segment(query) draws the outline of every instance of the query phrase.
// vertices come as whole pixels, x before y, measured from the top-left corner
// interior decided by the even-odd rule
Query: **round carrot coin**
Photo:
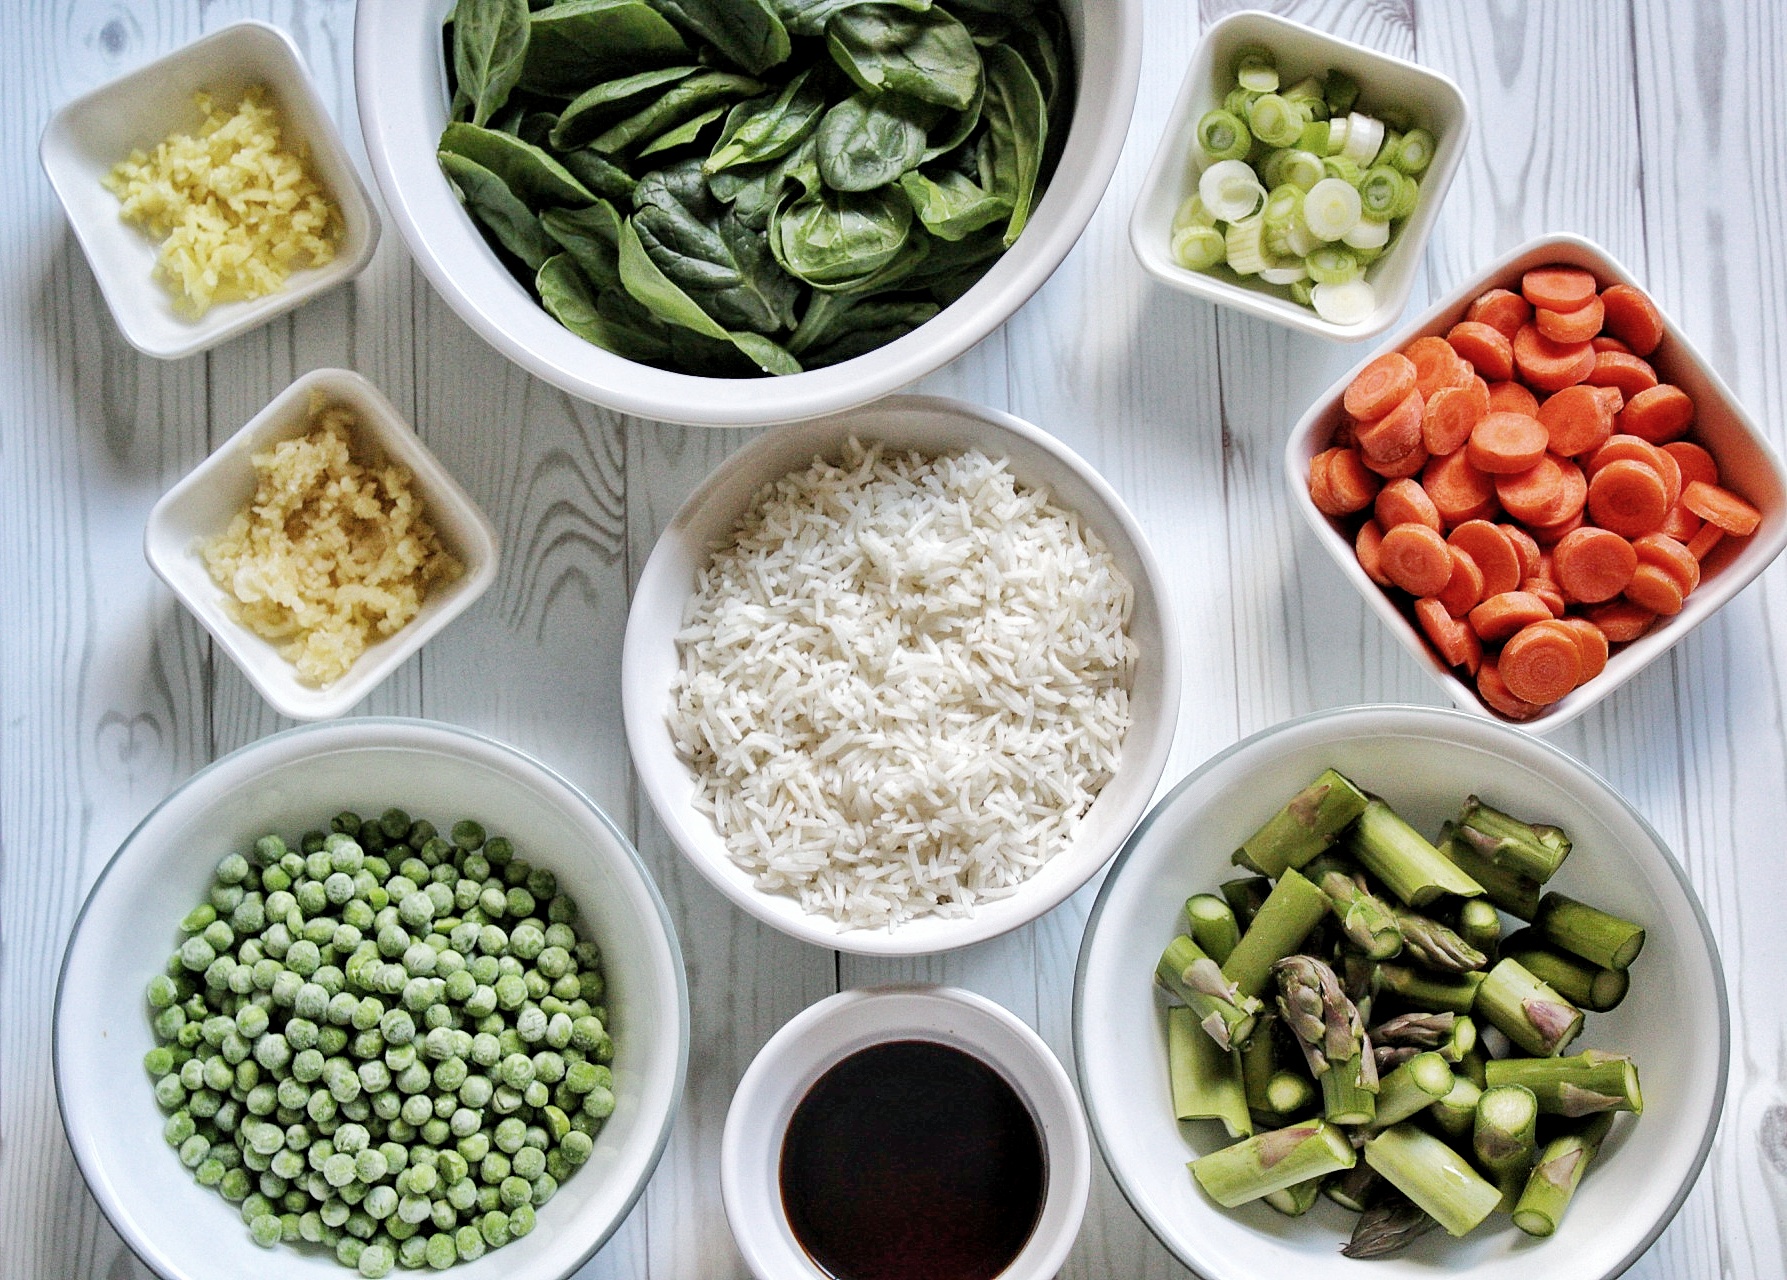
[[[1355,433],[1359,446],[1368,461],[1374,463],[1393,463],[1405,457],[1421,444],[1421,435],[1424,401],[1420,391],[1411,389],[1382,416],[1357,422]]]
[[[1414,603],[1414,612],[1417,620],[1443,662],[1451,668],[1463,667],[1473,675],[1482,657],[1482,644],[1467,624],[1450,614],[1439,599],[1425,596]]]
[[[1478,391],[1474,385],[1468,388],[1454,387],[1442,388],[1426,399],[1422,427],[1423,442],[1430,454],[1448,454],[1464,447],[1472,430],[1487,414],[1487,393]]]
[[[1523,580],[1535,573],[1541,563],[1542,552],[1536,541],[1524,529],[1512,524],[1501,524],[1496,526],[1507,538],[1515,550],[1520,563],[1520,576]]]
[[[1696,480],[1685,487],[1681,499],[1688,508],[1704,520],[1735,536],[1747,536],[1759,526],[1761,518],[1759,510],[1737,495],[1724,488]]]
[[[1516,366],[1522,378],[1532,387],[1542,391],[1553,392],[1585,380],[1594,368],[1597,357],[1590,342],[1560,343],[1547,337],[1531,324],[1518,331],[1513,340],[1513,352]]]
[[[1468,616],[1471,627],[1485,643],[1495,643],[1506,639],[1529,623],[1553,617],[1553,612],[1536,593],[1525,591],[1513,591],[1491,596],[1472,609]]]
[[[1453,573],[1453,558],[1443,539],[1437,532],[1422,525],[1410,523],[1399,525],[1385,532],[1380,548],[1380,560],[1383,571],[1396,585],[1415,596],[1436,596],[1445,588]]]
[[[1624,591],[1639,563],[1639,555],[1630,541],[1607,529],[1584,525],[1563,536],[1553,547],[1553,562],[1558,584],[1567,601],[1578,603],[1598,603],[1614,598]]]
[[[1513,357],[1511,339],[1493,327],[1481,321],[1467,320],[1457,323],[1447,334],[1447,341],[1458,355],[1472,365],[1478,375],[1487,380],[1501,381],[1511,378],[1513,373]]]
[[[1546,308],[1536,308],[1533,322],[1542,334],[1556,342],[1565,343],[1590,342],[1601,331],[1605,309],[1599,298],[1592,297],[1585,303],[1571,311],[1559,311]]]
[[[1415,388],[1416,372],[1414,364],[1399,352],[1387,352],[1371,360],[1353,379],[1342,396],[1345,411],[1360,421],[1381,417]]]
[[[1692,555],[1685,543],[1669,535],[1659,532],[1645,535],[1634,541],[1634,550],[1639,562],[1653,564],[1669,573],[1675,580],[1684,596],[1690,594],[1699,584],[1701,573],[1699,561]]]
[[[1628,344],[1637,356],[1649,356],[1661,342],[1664,332],[1662,317],[1654,304],[1643,291],[1632,285],[1616,284],[1602,292],[1601,299],[1604,305],[1606,328],[1612,335]]]
[[[1464,449],[1450,454],[1431,458],[1422,471],[1421,482],[1446,525],[1451,528],[1471,519],[1488,519],[1499,511],[1494,479],[1471,464]]]
[[[1582,664],[1582,682],[1586,681],[1600,674],[1605,668],[1609,654],[1609,644],[1606,636],[1595,624],[1582,616],[1565,616],[1557,621],[1569,630],[1577,641]]]
[[[1539,407],[1537,419],[1546,429],[1550,452],[1566,457],[1573,457],[1597,449],[1607,441],[1613,430],[1613,415],[1606,408],[1596,387],[1578,384],[1553,394]]]
[[[1525,701],[1512,693],[1501,677],[1496,663],[1485,658],[1478,669],[1476,679],[1478,693],[1485,705],[1505,718],[1517,721],[1531,720],[1543,712],[1544,706]]]
[[[1488,412],[1514,412],[1536,417],[1540,405],[1533,392],[1517,381],[1510,380],[1488,384]]]
[[[1489,325],[1511,341],[1514,333],[1532,318],[1533,308],[1521,295],[1502,288],[1494,288],[1481,295],[1470,306],[1467,313],[1468,320]]]
[[[1675,459],[1681,472],[1684,484],[1697,480],[1710,484],[1717,485],[1719,478],[1717,464],[1708,451],[1698,444],[1683,440],[1675,440],[1662,445],[1663,452]]]
[[[1514,544],[1500,528],[1485,520],[1471,520],[1459,524],[1448,537],[1448,545],[1467,553],[1484,575],[1482,593],[1485,597],[1516,589],[1522,576],[1520,559]]]
[[[1611,643],[1627,643],[1641,637],[1656,620],[1657,614],[1624,598],[1588,608],[1584,616],[1596,625]]]
[[[1395,585],[1383,572],[1381,556],[1382,529],[1372,520],[1368,519],[1361,525],[1355,538],[1355,552],[1361,567],[1370,579],[1381,587],[1389,588]]]
[[[1507,640],[1498,658],[1498,672],[1511,693],[1527,702],[1544,705],[1557,701],[1576,688],[1582,678],[1580,647],[1575,637],[1555,620],[1549,619],[1527,625]]]
[[[1414,479],[1400,478],[1389,482],[1378,492],[1374,505],[1374,516],[1380,527],[1386,530],[1405,523],[1423,524],[1438,533],[1442,528],[1442,521],[1432,500]]]
[[[1446,340],[1438,336],[1428,335],[1414,340],[1403,349],[1403,353],[1413,363],[1416,370],[1416,386],[1424,397],[1445,387],[1459,385],[1460,375],[1465,369],[1464,363]]]
[[[1541,527],[1557,525],[1569,520],[1582,509],[1587,492],[1580,468],[1568,460],[1545,453],[1532,467],[1520,473],[1498,476],[1495,481],[1498,500],[1509,514],[1526,523],[1533,538],[1542,543],[1539,531]]]
[[[1542,308],[1563,312],[1572,311],[1585,305],[1596,296],[1597,285],[1593,275],[1581,268],[1563,265],[1531,269],[1522,276],[1521,294],[1535,309]]]
[[[1497,476],[1525,472],[1546,456],[1548,440],[1546,431],[1539,419],[1514,413],[1492,413],[1486,416],[1473,428],[1466,447],[1471,461],[1479,470]]]
[[[1670,507],[1663,478],[1651,467],[1632,459],[1620,459],[1606,464],[1595,473],[1588,486],[1587,505],[1590,518],[1598,525],[1627,538],[1634,538],[1659,529]]]
[[[1662,383],[1638,392],[1627,399],[1620,414],[1617,428],[1619,432],[1637,436],[1653,444],[1661,445],[1677,439],[1685,433],[1694,418],[1694,406],[1690,397],[1676,385]]]
[[[1628,601],[1661,616],[1672,616],[1680,612],[1684,602],[1684,595],[1680,586],[1669,571],[1655,564],[1640,563],[1624,593]]]
[[[1652,366],[1645,360],[1629,353],[1601,350],[1596,353],[1594,364],[1584,381],[1597,386],[1609,386],[1617,388],[1625,398],[1629,398],[1646,389],[1658,385],[1658,378]]]
[[[1484,598],[1484,575],[1472,558],[1458,547],[1447,545],[1452,561],[1452,573],[1445,586],[1436,596],[1451,616],[1458,617],[1465,615]]]

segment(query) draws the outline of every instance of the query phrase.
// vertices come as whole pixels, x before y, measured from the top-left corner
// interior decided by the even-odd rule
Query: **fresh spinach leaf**
[[[1028,220],[1040,172],[1047,138],[1047,112],[1040,86],[1022,57],[1006,45],[987,50],[986,63],[989,79],[983,117],[987,122],[992,174],[986,188],[1011,202],[1012,212],[1003,238],[1007,247],[1015,242]]]
[[[643,245],[631,219],[621,225],[618,256],[620,275],[627,292],[660,319],[709,338],[730,342],[766,372],[778,374],[799,372],[802,366],[786,350],[761,334],[729,332],[704,311],[693,299],[661,271]]]
[[[650,363],[670,359],[672,348],[665,325],[636,304],[633,317],[615,315],[615,307],[604,307],[607,291],[596,291],[567,252],[548,259],[538,270],[535,287],[547,312],[574,335],[628,359]]]
[[[865,192],[892,182],[919,164],[926,149],[925,114],[918,104],[893,93],[879,94],[859,92],[828,110],[818,126],[816,159],[822,180],[833,190],[844,192]]]
[[[439,145],[440,149],[472,160],[499,176],[524,203],[535,209],[559,205],[585,205],[597,198],[563,166],[543,150],[513,135],[465,123],[452,123],[443,132]]]
[[[966,26],[940,7],[914,11],[887,4],[863,4],[838,12],[826,26],[826,43],[834,60],[860,88],[873,92],[895,92],[957,110],[965,109],[975,100],[982,76],[982,56]]]
[[[660,270],[721,325],[729,329],[769,333],[793,327],[799,284],[778,268],[761,232],[742,224],[735,214],[711,194],[696,162],[690,161],[646,176],[637,186],[632,224],[639,241]]]
[[[816,291],[787,347],[808,368],[838,362],[869,351],[933,318],[939,309],[933,301],[869,298],[858,295]]]
[[[931,0],[774,0],[776,10],[789,31],[796,36],[815,37],[824,35],[826,25],[833,15],[845,9],[868,3],[893,3],[905,9],[922,10],[931,8]]]
[[[685,80],[699,70],[695,65],[657,69],[603,82],[585,91],[564,107],[551,131],[550,142],[555,149],[565,151],[586,145],[611,122],[641,109],[660,90]]]
[[[731,73],[710,71],[696,75],[680,83],[638,111],[616,123],[595,138],[590,145],[594,150],[613,156],[644,140],[654,138],[719,104],[723,112],[725,104],[760,93],[764,87],[760,81]]]
[[[912,204],[915,213],[930,234],[946,241],[954,241],[995,222],[1008,219],[1012,209],[1009,199],[989,193],[960,173],[945,169],[932,178],[916,170],[901,176],[899,185]]]
[[[732,167],[772,160],[795,148],[817,124],[826,107],[825,95],[809,69],[796,75],[778,94],[758,97],[732,107],[719,140],[702,167],[709,176]]]
[[[954,8],[968,14],[1002,20],[1014,24],[1030,20],[1039,6],[1036,0],[950,0]]]
[[[753,75],[759,75],[788,59],[792,48],[789,33],[767,0],[651,0],[662,13],[683,28],[711,44],[723,57]]]
[[[504,104],[520,77],[529,37],[529,16],[526,0],[459,0],[454,9],[452,32],[452,56],[457,89],[469,111],[471,123],[482,125]]]
[[[585,278],[598,290],[621,287],[618,266],[619,213],[606,200],[600,200],[583,209],[551,209],[539,216],[542,228],[575,262]]]
[[[677,30],[645,0],[564,0],[531,15],[526,55],[519,83],[523,88],[543,94],[568,96],[580,93],[594,82],[656,66],[690,61],[690,50]]]
[[[557,244],[546,234],[537,217],[497,174],[463,155],[443,150],[437,153],[439,163],[463,204],[478,223],[488,230],[501,246],[534,271],[558,250]]]
[[[597,152],[585,148],[560,154],[562,164],[585,188],[606,199],[630,203],[636,182],[628,172]]]
[[[795,150],[775,161],[724,170],[708,177],[709,191],[721,202],[731,205],[740,222],[760,233],[764,232],[787,182],[796,181],[808,195],[820,186],[815,159],[816,141],[810,132]]]
[[[955,150],[970,138],[980,126],[985,90],[985,77],[983,76],[973,99],[968,107],[945,118],[948,122],[948,128],[935,127],[927,137],[927,145],[920,162],[927,164]]]
[[[724,105],[713,107],[697,116],[676,126],[648,142],[634,154],[637,159],[659,155],[696,142],[702,132],[726,113],[727,109]]]
[[[898,262],[911,240],[912,208],[904,196],[892,187],[857,193],[829,191],[803,197],[782,208],[771,218],[770,241],[774,256],[786,272],[818,289],[860,290],[880,272]]]

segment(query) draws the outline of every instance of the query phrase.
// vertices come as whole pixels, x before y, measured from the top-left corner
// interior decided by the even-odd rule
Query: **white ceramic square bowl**
[[[1396,321],[1406,305],[1423,250],[1462,155],[1470,127],[1470,110],[1458,86],[1443,74],[1267,13],[1243,10],[1212,24],[1196,49],[1129,222],[1132,247],[1145,270],[1168,286],[1297,330],[1338,341],[1361,341],[1382,333]],[[1335,67],[1353,76],[1361,87],[1362,110],[1381,105],[1400,107],[1437,138],[1435,157],[1420,179],[1420,201],[1384,253],[1365,273],[1378,298],[1375,310],[1359,323],[1340,326],[1292,300],[1286,290],[1220,267],[1202,273],[1179,266],[1170,252],[1171,225],[1176,210],[1195,190],[1203,156],[1196,143],[1197,121],[1220,103],[1232,84],[1235,55],[1248,45],[1261,45],[1274,51],[1285,83]]]
[[[145,529],[145,554],[151,566],[277,711],[300,721],[342,715],[481,595],[495,577],[498,560],[495,533],[486,517],[373,384],[350,370],[318,369],[301,377],[156,502]],[[460,578],[432,589],[418,614],[394,635],[371,644],[343,677],[323,689],[305,686],[275,646],[231,618],[198,550],[202,541],[223,531],[255,493],[254,454],[309,430],[313,397],[349,408],[358,422],[352,443],[355,457],[366,462],[392,460],[405,466],[444,545],[464,567]]]
[[[1702,562],[1702,583],[1687,596],[1682,612],[1613,652],[1604,671],[1525,723],[1525,727],[1544,733],[1577,717],[1647,666],[1728,601],[1767,567],[1787,544],[1787,477],[1780,459],[1728,387],[1665,313],[1663,342],[1649,358],[1661,380],[1680,386],[1694,401],[1697,416],[1686,437],[1707,447],[1720,467],[1721,482],[1762,511],[1762,523],[1748,539],[1726,538]],[[1318,512],[1308,493],[1310,459],[1327,447],[1344,413],[1341,402],[1347,385],[1367,361],[1360,362],[1319,398],[1295,427],[1286,446],[1285,467],[1292,505],[1302,512],[1319,541],[1394,636],[1461,709],[1495,717],[1471,684],[1462,680],[1437,657],[1410,614],[1365,574],[1342,524]],[[1593,273],[1602,288],[1615,283],[1640,284],[1622,265],[1594,243],[1570,234],[1540,236],[1513,250],[1438,302],[1382,350],[1400,349],[1418,336],[1446,334],[1479,295],[1496,286],[1518,291],[1520,278],[1529,269],[1551,263],[1577,265]]]
[[[291,38],[277,28],[254,20],[228,26],[68,103],[51,117],[40,142],[40,158],[123,337],[144,354],[169,359],[192,355],[257,326],[359,273],[370,259],[379,238],[379,218]],[[295,270],[282,288],[261,298],[216,304],[195,320],[176,311],[171,293],[152,275],[160,243],[119,217],[119,200],[101,184],[104,176],[135,149],[149,150],[174,131],[194,131],[203,121],[193,95],[207,91],[220,103],[232,103],[256,83],[265,85],[278,108],[287,149],[301,143],[308,149],[310,167],[340,210],[345,228],[334,259],[325,266]]]

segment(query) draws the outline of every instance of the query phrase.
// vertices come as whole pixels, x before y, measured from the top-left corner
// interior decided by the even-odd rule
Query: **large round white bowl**
[[[1684,873],[1654,829],[1603,780],[1567,754],[1518,730],[1453,710],[1381,705],[1324,712],[1287,722],[1245,740],[1198,768],[1162,800],[1135,832],[1106,880],[1085,931],[1077,971],[1073,1027],[1081,1089],[1099,1145],[1122,1190],[1153,1232],[1179,1259],[1209,1280],[1334,1280],[1467,1273],[1475,1280],[1528,1280],[1537,1274],[1595,1280],[1618,1275],[1654,1242],[1684,1201],[1706,1159],[1723,1102],[1730,1048],[1729,1012],[1720,960],[1705,917]],[[1640,1073],[1645,1109],[1636,1123],[1625,1116],[1587,1173],[1556,1235],[1541,1241],[1525,1236],[1500,1214],[1462,1240],[1431,1232],[1399,1256],[1363,1265],[1338,1254],[1355,1218],[1322,1197],[1304,1218],[1286,1218],[1260,1202],[1225,1211],[1200,1193],[1185,1163],[1226,1143],[1220,1124],[1174,1121],[1167,1079],[1163,1002],[1155,993],[1152,972],[1162,948],[1182,927],[1179,910],[1186,897],[1238,875],[1231,852],[1292,795],[1328,766],[1381,795],[1421,832],[1431,835],[1471,792],[1520,816],[1557,823],[1574,839],[1574,850],[1550,886],[1647,926],[1647,944],[1632,968],[1631,994],[1615,1011],[1589,1015],[1578,1048],[1629,1049]]]
[[[1145,812],[1164,767],[1177,719],[1181,660],[1165,579],[1135,520],[1114,491],[1088,464],[1055,438],[1012,415],[938,397],[898,397],[822,420],[793,424],[765,434],[729,458],[695,490],[666,527],[640,575],[630,611],[623,650],[623,708],[632,760],[654,809],[682,853],[737,906],[791,935],[820,946],[884,956],[926,954],[986,940],[1026,923],[1056,906],[1107,862]],[[1046,863],[1011,896],[980,906],[971,917],[911,919],[890,929],[844,928],[828,917],[806,913],[793,895],[765,892],[730,857],[712,820],[693,806],[694,775],[675,749],[667,723],[672,679],[679,666],[675,640],[701,570],[717,545],[725,543],[760,487],[810,464],[815,456],[839,457],[849,437],[932,453],[978,448],[992,458],[1005,457],[1019,482],[1048,488],[1057,504],[1074,511],[1099,536],[1135,589],[1129,633],[1140,649],[1130,700],[1132,723],[1123,741],[1120,767],[1082,819],[1076,840]]]
[[[393,804],[444,827],[466,816],[513,840],[520,855],[552,872],[579,907],[582,931],[602,948],[613,1037],[615,1113],[597,1135],[593,1155],[539,1212],[538,1228],[525,1237],[453,1270],[467,1280],[556,1280],[574,1271],[604,1243],[635,1203],[664,1148],[686,1075],[690,1011],[680,950],[667,911],[637,853],[601,811],[563,778],[514,749],[463,729],[419,720],[356,719],[290,729],[234,752],[199,771],[143,820],[102,872],[76,922],[65,954],[54,1016],[54,1063],[59,1106],[78,1165],[111,1223],[138,1257],[167,1280],[243,1277],[337,1280],[345,1273],[330,1251],[311,1246],[257,1247],[233,1204],[195,1182],[162,1137],[163,1120],[141,1061],[154,1042],[144,990],[180,941],[176,923],[206,895],[217,861],[269,832],[292,836],[323,825],[344,807],[377,814]]]
[[[761,425],[819,416],[876,399],[917,380],[957,357],[998,327],[1040,287],[1072,248],[1098,205],[1123,147],[1137,90],[1142,36],[1141,0],[1061,0],[1076,52],[1077,97],[1067,141],[1053,177],[1019,241],[963,297],[909,335],[837,366],[784,377],[732,379],[700,377],[639,365],[584,341],[562,328],[506,270],[457,202],[435,161],[449,106],[441,29],[452,0],[407,0],[359,6],[355,29],[355,84],[363,135],[379,191],[405,242],[432,284],[467,324],[521,367],[575,396],[643,417],[716,427]]]

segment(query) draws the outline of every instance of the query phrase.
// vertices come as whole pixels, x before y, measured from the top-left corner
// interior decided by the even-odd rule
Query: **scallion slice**
[[[1406,180],[1398,170],[1388,166],[1374,166],[1363,175],[1357,188],[1361,201],[1363,213],[1367,216],[1388,221],[1400,200],[1403,184]]]
[[[1224,160],[1212,165],[1204,171],[1199,180],[1199,195],[1208,209],[1219,221],[1232,222],[1248,217],[1258,209],[1266,197],[1266,192],[1251,167],[1241,160]]]
[[[1366,321],[1376,308],[1375,294],[1370,284],[1362,278],[1339,284],[1315,284],[1311,289],[1311,303],[1319,316],[1333,324],[1352,325]]]
[[[1416,179],[1405,176],[1401,185],[1400,196],[1391,216],[1394,221],[1406,218],[1413,212],[1418,202],[1419,192],[1419,185]]]
[[[1275,93],[1266,93],[1255,99],[1249,108],[1248,125],[1254,135],[1270,147],[1288,147],[1299,141],[1306,118],[1290,101]]]
[[[1351,251],[1338,245],[1322,245],[1306,257],[1305,264],[1310,278],[1319,284],[1341,284],[1359,277],[1363,271],[1357,259]]]
[[[1362,168],[1370,163],[1376,156],[1383,140],[1385,128],[1383,120],[1353,111],[1348,117],[1348,127],[1344,146],[1340,154]]]
[[[1308,110],[1313,120],[1326,120],[1329,114],[1320,80],[1313,74],[1282,90],[1282,96]]]
[[[1262,211],[1265,244],[1268,252],[1280,257],[1292,254],[1290,235],[1291,228],[1299,222],[1304,194],[1302,188],[1288,183],[1272,189]]]
[[[1311,151],[1293,148],[1285,153],[1279,169],[1279,182],[1294,185],[1306,191],[1311,188],[1326,175],[1322,159]]]
[[[1349,185],[1356,186],[1362,176],[1362,170],[1358,165],[1343,155],[1329,155],[1323,159],[1324,172],[1327,176],[1337,178]]]
[[[1229,91],[1222,104],[1222,108],[1241,118],[1245,118],[1249,106],[1257,94],[1239,86]]]
[[[1200,120],[1197,127],[1198,146],[1213,160],[1240,160],[1246,156],[1251,147],[1252,139],[1248,127],[1238,116],[1224,109],[1217,109],[1206,113]]]
[[[1272,93],[1278,89],[1280,82],[1274,55],[1269,49],[1258,46],[1250,46],[1239,51],[1236,58],[1236,78],[1241,87],[1257,93]]]
[[[1330,177],[1318,182],[1303,198],[1303,219],[1309,230],[1317,239],[1330,242],[1338,240],[1360,220],[1362,209],[1359,192],[1346,181]]]
[[[1392,165],[1402,143],[1404,135],[1398,131],[1387,128],[1378,150],[1367,167]]]
[[[1397,154],[1393,161],[1396,167],[1413,178],[1424,172],[1433,159],[1436,148],[1436,141],[1433,135],[1425,129],[1416,128],[1405,134]]]
[[[1212,225],[1189,224],[1174,230],[1169,247],[1174,260],[1187,269],[1197,271],[1206,270],[1224,261],[1226,254],[1225,236]]]
[[[1309,272],[1301,262],[1288,266],[1274,266],[1266,268],[1259,273],[1261,280],[1265,283],[1282,286],[1295,284],[1309,279]]]
[[[1217,220],[1204,204],[1200,196],[1194,193],[1183,200],[1175,214],[1170,228],[1175,232],[1185,227],[1196,226],[1214,226]]]
[[[1312,306],[1312,283],[1306,279],[1292,282],[1290,288],[1292,299],[1302,306]]]
[[[1362,216],[1358,223],[1341,237],[1342,242],[1354,250],[1363,251],[1381,250],[1388,242],[1390,229],[1387,221],[1368,216]]]
[[[1225,236],[1228,265],[1240,275],[1257,274],[1272,264],[1266,254],[1263,242],[1263,216],[1254,216],[1231,223]]]

